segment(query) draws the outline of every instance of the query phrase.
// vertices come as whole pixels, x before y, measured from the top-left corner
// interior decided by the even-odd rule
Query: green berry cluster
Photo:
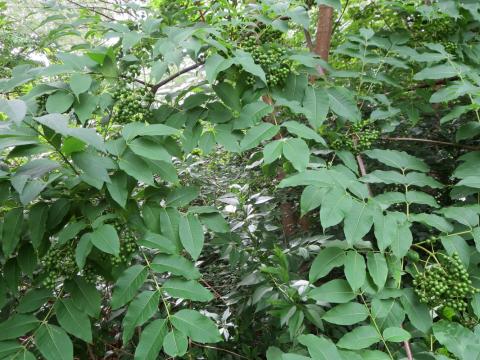
[[[146,59],[150,58],[150,45],[144,43],[140,43],[140,44],[135,46],[131,51],[131,54],[135,56],[138,59],[142,61],[146,60]]]
[[[135,237],[132,231],[117,223],[115,226],[120,239],[120,253],[118,257],[113,257],[111,260],[113,266],[118,266],[116,265],[124,264],[129,262],[132,256],[137,250],[137,246]]]
[[[278,30],[276,30],[271,27],[264,24],[260,24],[257,31],[259,34],[259,38],[261,43],[275,42],[279,42],[280,41],[282,36],[282,32]]]
[[[430,308],[449,308],[459,312],[466,310],[469,298],[478,291],[472,284],[467,271],[461,261],[458,254],[454,253],[451,257],[443,254],[439,253],[440,262],[429,266],[422,272],[417,274],[412,282],[415,287],[415,291],[419,297],[421,302],[428,304]]]
[[[124,77],[129,83],[133,83],[137,77],[141,74],[141,68],[140,64],[136,63],[132,63],[127,66],[126,69],[124,76]]]
[[[152,114],[150,108],[151,103],[154,101],[154,94],[146,88],[130,89],[122,82],[113,95],[114,100],[116,101],[114,109],[114,121],[118,123],[124,123],[140,121],[144,121],[151,118]]]
[[[459,24],[451,17],[446,16],[440,18],[432,19],[427,21],[420,17],[412,17],[410,25],[412,41],[416,43],[441,43],[449,53],[454,53],[459,45],[455,42],[450,40],[457,32],[459,28]]]
[[[37,115],[44,115],[46,112],[46,104],[48,96],[47,93],[36,98],[37,110]]]
[[[82,274],[85,281],[91,284],[96,284],[97,280],[99,276],[95,268],[92,264],[86,264],[84,268],[83,269]]]
[[[432,235],[423,241],[427,244],[428,244],[432,245],[436,243],[438,239],[438,237],[436,237]]]
[[[41,260],[46,277],[43,281],[43,285],[49,288],[54,288],[57,283],[73,277],[78,271],[75,260],[74,248],[70,246],[54,247],[56,246],[50,248],[43,258]]]
[[[246,52],[250,53],[256,64],[260,65],[265,72],[268,86],[273,87],[283,83],[291,71],[291,61],[287,58],[285,49],[279,45],[278,38],[278,34],[271,32],[265,31],[259,36],[253,32],[248,33],[241,41],[240,46]],[[247,79],[247,83],[252,86],[255,82],[255,77],[252,75],[248,75]]]
[[[370,120],[364,120],[350,126],[344,134],[335,134],[336,138],[331,144],[331,148],[337,150],[347,150],[355,154],[370,149],[373,143],[379,138],[380,132]]]

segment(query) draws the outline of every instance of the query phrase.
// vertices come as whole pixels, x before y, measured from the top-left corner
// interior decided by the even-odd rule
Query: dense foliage
[[[178,1],[154,0],[149,3],[114,1],[37,1],[36,17],[14,20],[11,14],[26,10],[4,1],[0,7],[0,129],[0,359],[252,359],[285,360],[480,359],[480,143],[480,4],[475,0]],[[329,59],[315,54],[330,6],[334,10]],[[37,35],[17,30],[27,23]]]

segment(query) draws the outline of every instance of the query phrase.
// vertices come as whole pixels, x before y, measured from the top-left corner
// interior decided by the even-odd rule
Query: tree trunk
[[[333,22],[333,8],[325,5],[320,5],[318,9],[318,16],[314,46],[311,45],[310,35],[307,30],[306,37],[309,48],[316,54],[320,56],[324,61],[328,61],[331,41]],[[299,219],[300,228],[304,231],[308,231],[310,228],[310,219],[309,214],[306,214]],[[313,75],[309,77],[310,83],[314,83],[317,78]],[[318,71],[322,76],[325,72],[323,68],[319,67]]]
[[[280,212],[282,227],[283,234],[285,239],[286,240],[295,233],[297,218],[295,213],[294,204],[288,201],[280,203]],[[278,168],[276,177],[279,182],[286,176],[282,168]],[[273,105],[273,100],[268,96],[264,95],[261,100],[270,105]],[[274,114],[270,114],[265,120],[275,125]],[[273,138],[276,140],[282,139],[280,133]]]
[[[318,9],[318,17],[316,33],[316,39],[315,43],[314,52],[322,58],[323,60],[328,61],[331,39],[333,23],[333,8],[329,6],[324,5],[320,5]]]

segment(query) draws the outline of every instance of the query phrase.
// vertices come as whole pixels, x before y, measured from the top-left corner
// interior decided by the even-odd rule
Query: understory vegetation
[[[208,0],[196,1],[52,0],[18,1],[0,1],[0,359],[124,359],[409,360],[480,360],[480,3],[476,0]]]

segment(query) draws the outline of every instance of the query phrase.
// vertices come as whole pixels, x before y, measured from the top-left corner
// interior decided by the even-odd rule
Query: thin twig
[[[361,154],[357,154],[356,156],[356,160],[360,171],[361,176],[366,176],[367,174],[366,166]],[[373,197],[373,192],[371,189],[370,184],[366,183],[367,189],[370,196],[371,197]],[[355,137],[353,137],[353,141],[355,146],[357,145],[357,138]]]
[[[134,78],[136,79],[132,80],[147,87],[153,87],[154,85],[148,83],[142,80]],[[120,77],[125,79],[127,78],[126,75],[121,75]]]
[[[192,342],[194,345],[199,347],[211,349],[220,351],[225,352],[243,359],[248,359],[248,358],[244,356],[227,349],[217,347],[208,345],[200,344],[201,343]]]
[[[407,340],[403,342],[407,357],[408,360],[414,360],[410,346],[409,341]]]
[[[201,66],[205,63],[203,62],[198,62],[181,70],[165,79],[152,86],[152,91],[155,95],[159,88],[178,77],[184,74]]]
[[[90,360],[95,360],[96,358],[95,354],[94,354],[92,349],[89,343],[87,343],[87,350],[89,357]]]
[[[311,35],[309,31],[309,30],[304,28],[304,32],[305,38],[307,45],[307,46],[312,53],[314,50],[314,44],[313,44]]]
[[[116,19],[99,11],[94,8],[89,7],[78,3],[76,1],[70,0],[66,0],[66,1],[79,7],[93,12],[108,19],[112,21],[116,21]]]
[[[345,5],[344,5],[341,13],[339,17],[335,23],[332,30],[332,34],[336,32],[335,31],[337,28],[349,4],[349,0],[346,0]]]
[[[366,167],[363,159],[361,155],[359,153],[356,157],[357,162],[358,164],[361,176],[366,176],[367,174]],[[370,197],[373,197],[373,193],[369,184],[366,184]]]
[[[42,137],[47,141],[49,145],[51,145],[54,149],[60,156],[67,165],[73,170],[76,175],[80,175],[80,174],[76,168],[72,165],[67,157],[62,153],[60,149],[58,149],[52,141],[45,135],[33,126],[27,123],[28,126],[35,131],[38,135]]]
[[[480,150],[480,146],[476,146],[460,144],[456,143],[442,141],[427,139],[420,138],[404,137],[382,137],[382,140],[393,141],[406,141],[421,142],[439,145],[450,146],[458,148],[462,148],[470,150]]]
[[[211,285],[206,281],[204,279],[200,279],[200,281],[206,285],[214,294],[217,299],[222,299],[222,295]]]

